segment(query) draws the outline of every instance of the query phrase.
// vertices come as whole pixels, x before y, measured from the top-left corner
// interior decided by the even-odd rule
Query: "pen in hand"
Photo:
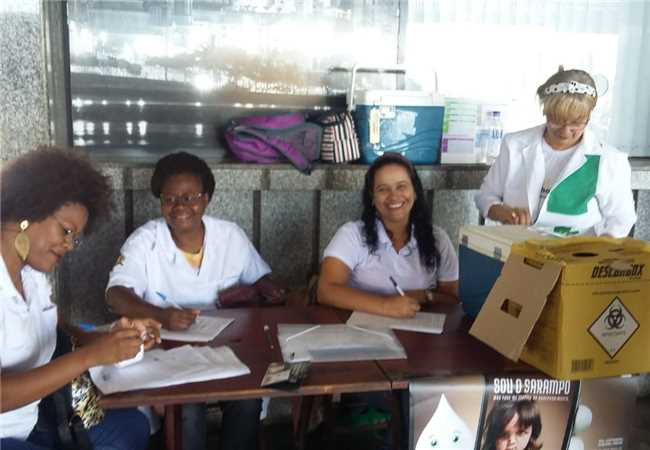
[[[172,307],[178,309],[182,309],[180,310],[184,309],[174,302],[172,300],[168,299],[166,295],[160,292],[156,292],[156,293],[162,301],[166,303]]]
[[[389,276],[389,278],[395,289],[399,294],[401,296],[405,296],[405,294],[404,292],[392,276]]]
[[[187,329],[194,324],[200,312],[198,309],[187,309],[183,308],[171,300],[163,293],[157,291],[156,294],[163,302],[171,307],[162,307],[164,317],[161,318],[161,322],[165,328],[174,331],[179,331]]]

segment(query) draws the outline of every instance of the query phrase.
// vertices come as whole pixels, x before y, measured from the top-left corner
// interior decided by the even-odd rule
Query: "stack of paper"
[[[172,331],[165,329],[161,329],[160,334],[162,339],[167,340],[172,340],[186,342],[207,342],[212,340],[226,328],[226,327],[235,320],[231,318],[225,318],[214,316],[209,316],[199,315],[194,322],[187,330],[179,331]]]
[[[322,362],[372,360],[393,359],[406,359],[406,354],[404,348],[391,330],[387,329],[380,331],[370,330],[344,324],[330,325],[296,324],[278,324],[278,337],[281,347],[284,361],[289,362],[303,361]]]
[[[214,348],[205,346],[197,347],[187,345],[169,350],[157,349],[145,352],[142,361],[127,367],[119,368],[114,365],[100,366],[94,367],[89,370],[92,380],[104,394],[140,389],[162,387],[201,381],[234,377],[251,373],[249,368],[240,361],[230,348],[225,346]]]
[[[347,321],[347,324],[370,329],[379,329],[386,328],[437,334],[441,334],[443,330],[446,314],[419,312],[412,318],[394,318],[382,316],[361,312],[354,312]]]

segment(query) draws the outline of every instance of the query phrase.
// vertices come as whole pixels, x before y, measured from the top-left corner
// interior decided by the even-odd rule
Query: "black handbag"
[[[79,416],[74,413],[72,406],[72,399],[71,384],[69,383],[42,399],[39,405],[39,421],[44,420],[47,424],[56,424],[57,440],[55,448],[58,450],[94,450],[94,446],[91,441],[88,432]],[[70,340],[66,333],[57,327],[57,343],[53,358],[60,356],[71,351],[72,347]]]

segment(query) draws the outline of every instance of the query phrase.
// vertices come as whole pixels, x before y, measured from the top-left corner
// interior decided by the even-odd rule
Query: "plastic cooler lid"
[[[467,225],[461,227],[459,231],[459,245],[463,245],[481,254],[498,259],[504,263],[510,254],[511,246],[515,243],[528,240],[555,239],[554,236],[543,234],[530,228],[529,226],[521,225]]]
[[[425,91],[401,90],[355,90],[355,105],[362,105],[399,106],[444,106],[444,97],[433,92]]]

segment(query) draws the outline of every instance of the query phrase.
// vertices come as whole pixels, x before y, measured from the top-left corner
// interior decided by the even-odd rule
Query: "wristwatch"
[[[434,295],[434,291],[431,289],[427,289],[426,288],[425,293],[426,302],[431,303],[435,302],[434,301],[435,296]]]

